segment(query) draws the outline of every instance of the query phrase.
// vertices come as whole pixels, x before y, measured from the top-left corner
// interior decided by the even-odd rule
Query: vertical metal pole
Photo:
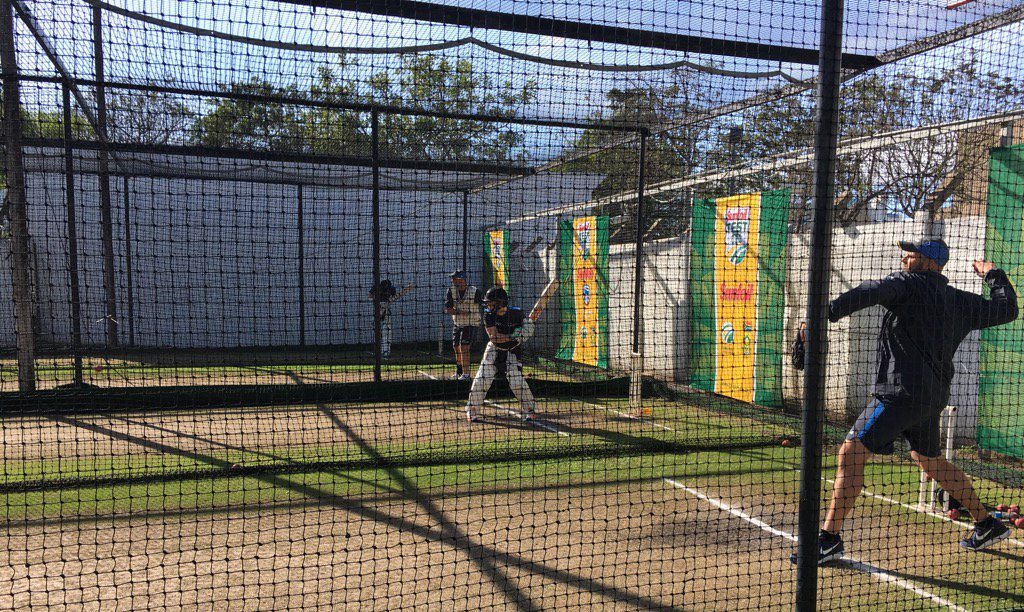
[[[304,239],[304,192],[302,184],[297,184],[297,210],[298,286],[299,310],[299,342],[300,346],[306,346],[305,291]]]
[[[131,222],[131,214],[130,183],[127,173],[123,178],[123,193],[125,256],[126,294],[128,313],[129,346],[135,346],[134,305],[134,290]]]
[[[102,27],[102,8],[98,5],[94,5],[92,14],[94,61],[96,80],[96,96],[98,128],[101,144],[98,154],[98,180],[100,193],[101,239],[103,259],[103,281],[105,297],[105,325],[107,346],[114,347],[118,346],[118,333],[113,236],[113,222],[109,175],[107,119]]]
[[[381,382],[381,355],[382,329],[380,293],[379,289],[381,278],[380,229],[380,203],[379,130],[379,113],[375,108],[371,113],[371,144],[372,166],[372,206],[373,228],[373,272],[374,294],[374,333],[375,337],[374,360],[374,381]]]
[[[463,217],[462,240],[462,264],[461,269],[468,272],[468,252],[469,230],[469,211],[468,200],[469,192],[464,190],[463,195]]]
[[[634,354],[640,353],[641,337],[642,303],[641,298],[643,283],[643,247],[644,231],[646,227],[646,215],[644,199],[645,171],[648,133],[646,129],[640,132],[639,166],[638,171],[636,224],[635,261],[634,295],[633,332],[632,350]]]
[[[72,348],[74,360],[74,384],[80,387],[83,383],[83,361],[81,347],[81,304],[79,275],[74,164],[74,155],[71,142],[73,137],[72,126],[71,99],[69,87],[66,83],[62,85],[63,101],[63,120],[66,190],[66,216],[67,222],[71,316],[72,336]]]
[[[816,120],[814,184],[814,213],[811,231],[809,294],[806,318],[808,322],[801,455],[801,476],[799,505],[796,592],[796,610],[809,612],[816,609],[818,566],[818,531],[821,500],[822,424],[824,410],[827,342],[826,331],[829,285],[831,270],[832,216],[837,143],[838,103],[841,65],[843,0],[822,0],[819,67],[818,111]]]
[[[13,303],[16,327],[19,391],[30,392],[36,388],[33,316],[34,311],[30,267],[29,238],[22,142],[23,136],[20,110],[20,85],[16,54],[12,4],[9,0],[0,0],[0,64],[3,76],[3,128],[6,157],[7,198],[9,209],[11,232],[11,256]]]

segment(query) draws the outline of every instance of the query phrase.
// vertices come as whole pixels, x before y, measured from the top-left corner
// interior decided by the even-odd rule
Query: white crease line
[[[881,582],[891,583],[935,602],[957,612],[967,612],[967,610],[906,580],[897,577],[880,568],[845,555],[838,561],[848,565],[854,569],[868,573]],[[750,523],[770,533],[784,538],[795,543],[798,539],[790,533],[777,529],[758,519],[720,500],[715,499],[695,489],[686,486],[672,479],[664,478],[663,480],[673,486],[689,493],[707,502],[711,505]]]
[[[939,513],[931,513],[924,511],[916,505],[908,504],[892,498],[871,492],[865,488],[860,495],[862,495],[904,507],[913,511],[926,514],[954,524],[964,529],[973,529],[972,524],[965,525],[959,521],[953,520]],[[638,420],[660,427],[666,430],[678,433],[677,430],[667,427],[646,419],[618,411],[609,407],[587,402],[580,400],[576,400],[585,405],[603,409],[611,412],[631,419]],[[1004,541],[1020,547],[1024,547],[1024,542],[1011,537]],[[830,479],[822,478],[824,482],[834,484],[834,480]]]
[[[921,513],[952,523],[964,529],[973,529],[973,525],[964,523],[951,519],[940,513],[934,513],[925,511],[915,505],[905,503],[889,497],[871,492],[865,488],[861,493],[861,495],[894,504]],[[1024,542],[1011,537],[1004,541],[1024,548]],[[835,481],[831,479],[822,478],[823,481],[834,485]]]
[[[540,421],[536,418],[530,421],[525,421],[535,426],[564,437],[570,437],[569,433],[561,431],[555,427],[549,425]],[[522,420],[523,414],[510,408],[486,399],[485,404],[498,408]],[[419,373],[433,380],[441,380],[422,370],[418,370]]]

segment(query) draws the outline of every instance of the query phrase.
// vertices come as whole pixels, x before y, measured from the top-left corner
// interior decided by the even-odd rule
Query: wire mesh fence
[[[4,110],[0,360],[0,447],[3,453],[0,608],[430,609],[1012,609],[1024,606],[1024,495],[1021,328],[1017,313],[1024,192],[1024,91],[1019,43],[1024,10],[1012,2],[815,3],[781,0],[714,8],[662,2],[404,1],[386,2],[2,0],[0,22]]]

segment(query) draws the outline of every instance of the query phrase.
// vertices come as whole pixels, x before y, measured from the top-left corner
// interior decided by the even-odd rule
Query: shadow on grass
[[[389,493],[421,507],[434,525],[423,525],[401,516],[393,516],[371,505],[370,500],[338,495],[311,485],[294,481],[280,474],[254,474],[249,477],[298,494],[315,501],[312,505],[328,505],[393,529],[460,550],[499,591],[504,594],[517,610],[543,610],[542,604],[533,601],[507,572],[512,568],[602,596],[610,600],[645,609],[671,609],[670,605],[645,596],[509,552],[486,546],[476,541],[459,525],[444,512],[431,496],[425,493],[399,468],[386,466],[382,468],[397,486],[388,489]],[[122,432],[100,425],[68,417],[51,417],[56,421],[172,456],[178,456],[226,470],[232,465],[229,460]],[[386,464],[386,458],[356,432],[329,407],[320,403],[317,408],[351,441],[370,457],[376,457]],[[293,378],[300,384],[299,375],[292,373]],[[240,447],[221,444],[237,451]],[[299,507],[292,503],[286,507]]]

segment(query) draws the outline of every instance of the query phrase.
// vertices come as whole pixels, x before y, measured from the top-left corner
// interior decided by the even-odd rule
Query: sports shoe
[[[531,410],[528,410],[523,412],[522,420],[528,422],[532,422],[536,420],[537,416],[535,412]]]
[[[461,374],[463,375],[459,376],[459,380],[471,380],[472,378],[470,375],[466,374]]]
[[[1009,536],[1009,529],[999,520],[992,516],[988,516],[985,520],[976,523],[973,529],[968,537],[960,542],[960,546],[965,549],[971,551],[979,551]]]
[[[454,380],[460,380],[462,377],[462,375],[458,373],[454,373],[450,378]]]
[[[841,557],[844,551],[844,547],[842,539],[839,534],[831,534],[821,529],[819,536],[819,550],[818,565],[820,566]],[[790,558],[792,563],[797,564],[797,553],[793,552]]]
[[[478,414],[474,411],[466,410],[466,414],[468,422],[473,423],[479,422],[480,418]]]

